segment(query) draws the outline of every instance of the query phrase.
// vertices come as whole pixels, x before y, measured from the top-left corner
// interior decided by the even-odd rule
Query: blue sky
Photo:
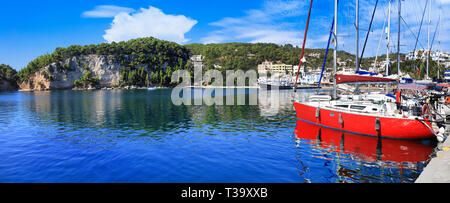
[[[85,0],[61,1],[53,0],[31,1],[19,1],[3,1],[0,16],[0,63],[9,64],[19,70],[32,60],[40,55],[53,52],[56,47],[65,47],[76,44],[83,45],[126,40],[134,38],[151,36],[183,44],[196,43],[250,42],[271,42],[279,44],[291,43],[299,46],[302,42],[309,2],[305,0],[181,0],[165,0],[89,1]],[[326,48],[328,30],[333,16],[334,0],[315,0],[313,6],[313,10],[310,31],[308,35],[307,48]],[[340,0],[339,13],[339,31],[342,35],[339,41],[339,48],[354,53],[355,47],[355,30],[353,26],[355,15],[355,0]],[[421,14],[425,5],[425,0],[407,0],[403,2],[402,11],[410,29],[417,34]],[[376,54],[387,8],[387,0],[381,0],[374,23],[373,31],[370,36],[366,54],[372,56]],[[439,16],[439,7],[443,7],[441,33],[449,33],[450,25],[445,24],[450,18],[446,12],[450,7],[450,0],[432,0],[430,29],[433,35]],[[360,0],[361,28],[367,29],[375,0]],[[402,24],[402,52],[406,52],[414,48],[415,41],[406,26]],[[397,37],[397,0],[393,0],[391,32],[391,44],[396,44]],[[441,34],[441,49],[446,50],[450,49],[449,36]],[[419,48],[426,47],[427,25],[423,25]],[[383,39],[379,54],[386,53],[386,40]],[[360,34],[361,47],[366,33],[363,29]],[[436,38],[434,48],[438,47]]]

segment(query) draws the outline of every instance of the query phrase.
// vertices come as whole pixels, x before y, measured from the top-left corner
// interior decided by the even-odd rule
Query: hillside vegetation
[[[204,63],[207,69],[214,69],[214,65],[219,65],[222,70],[235,70],[239,69],[246,70],[252,69],[257,70],[257,65],[267,60],[268,61],[279,62],[291,65],[298,65],[301,52],[301,47],[295,47],[289,44],[283,46],[270,43],[224,43],[222,44],[191,44],[184,46],[191,50],[191,54],[196,55],[204,55]],[[325,49],[305,49],[305,55],[307,59],[305,66],[315,69],[322,66],[325,53]],[[338,51],[338,57],[345,61],[345,60],[349,59],[354,61],[354,55],[348,53],[344,51]],[[327,59],[327,68],[332,68],[333,53],[329,53]],[[312,53],[320,53],[320,57],[308,57]]]
[[[258,65],[265,61],[271,61],[294,65],[299,64],[301,48],[293,45],[279,45],[271,43],[238,43],[206,44],[195,44],[181,45],[171,42],[149,37],[120,42],[94,44],[82,46],[78,45],[73,45],[66,48],[58,47],[53,53],[40,56],[30,62],[27,66],[17,73],[7,68],[2,68],[1,77],[20,83],[28,82],[33,74],[47,67],[46,71],[42,71],[43,76],[50,81],[54,80],[52,73],[67,73],[73,71],[83,72],[82,76],[77,76],[73,82],[73,87],[81,87],[94,86],[99,83],[101,75],[96,75],[88,64],[83,64],[82,60],[71,58],[90,55],[99,56],[109,56],[118,68],[114,71],[120,74],[120,82],[115,85],[122,86],[126,85],[145,86],[153,85],[168,86],[173,86],[170,81],[172,73],[177,70],[184,69],[192,71],[192,66],[188,59],[194,55],[203,55],[206,70],[214,69],[224,72],[228,70],[256,70]],[[316,69],[323,66],[324,49],[305,49],[306,62],[304,66],[310,69]],[[414,78],[423,78],[425,73],[425,61],[406,61],[401,64],[402,72],[410,74]],[[347,62],[346,67],[355,67],[355,56],[345,51],[338,51],[338,59]],[[369,57],[362,60],[361,68],[367,70],[373,62],[375,57]],[[333,64],[333,52],[331,48],[326,61],[327,71],[331,71]],[[429,74],[434,79],[437,75],[437,63],[431,60]],[[396,54],[391,54],[391,73],[396,74]],[[385,56],[379,56],[379,61],[385,60]],[[415,68],[416,64],[420,70],[420,76]],[[440,75],[443,75],[444,69],[442,65]],[[81,64],[74,65],[73,61]]]
[[[8,65],[4,64],[0,64],[0,91],[9,90],[15,90],[18,88],[17,83],[18,76],[17,75],[17,71]]]
[[[84,46],[74,45],[65,48],[57,47],[53,53],[43,55],[35,59],[19,72],[19,82],[27,81],[30,75],[51,64],[56,62],[56,69],[63,71],[71,71],[70,65],[62,63],[64,60],[75,56],[94,55],[111,55],[115,56],[118,63],[125,68],[121,69],[122,85],[139,85],[144,84],[146,80],[151,80],[155,83],[159,83],[165,85],[169,82],[168,78],[173,70],[184,69],[188,62],[189,56],[189,50],[185,47],[172,42],[165,41],[151,38],[142,38],[116,43],[103,43],[96,45],[93,44]],[[148,68],[143,69],[144,66]]]
[[[0,80],[6,80],[11,82],[15,82],[16,81],[18,77],[17,75],[17,71],[8,65],[4,64],[0,64]]]

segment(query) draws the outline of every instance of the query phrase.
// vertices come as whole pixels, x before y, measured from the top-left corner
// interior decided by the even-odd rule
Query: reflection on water
[[[244,129],[251,128],[249,121],[261,122],[265,119],[272,117],[277,118],[280,123],[286,119],[292,120],[292,91],[268,92],[262,96],[258,94],[258,105],[196,105],[187,106],[183,105],[177,106],[170,101],[170,89],[149,92],[145,90],[123,91],[68,91],[27,93],[30,97],[27,101],[30,112],[34,112],[39,119],[40,124],[57,124],[65,127],[82,128],[102,128],[142,130],[147,132],[162,131],[172,131],[179,128],[187,129],[205,124],[215,124],[217,128],[223,127],[217,123],[232,123],[238,121],[240,126]],[[268,98],[272,98],[274,94],[279,101],[274,105]],[[246,94],[247,104],[251,95]],[[236,104],[238,94],[234,94]],[[193,88],[194,92],[199,90]],[[313,92],[304,92],[308,94]],[[224,104],[226,99],[224,96]]]
[[[336,131],[300,121],[297,121],[297,126],[295,132],[298,144],[299,154],[301,158],[303,147],[299,146],[306,142],[312,148],[315,159],[321,159],[328,163],[331,160],[335,161],[335,173],[337,175],[330,178],[337,182],[412,182],[419,176],[420,172],[430,159],[434,149],[436,147],[436,143],[430,140],[418,141],[386,139],[358,135]],[[397,172],[399,176],[395,176]]]
[[[279,92],[261,90],[257,93],[246,89],[243,93],[247,102],[252,95],[257,97],[259,105],[237,105],[239,93],[234,95],[235,105],[209,105],[176,106],[171,101],[171,89],[163,89],[154,91],[139,90],[85,91],[22,92],[0,93],[0,182],[413,182],[426,164],[435,146],[421,143],[374,139],[360,136],[344,135],[315,127],[298,124],[292,104],[293,91],[284,89]],[[298,92],[297,96],[303,97],[315,93],[312,89]],[[192,89],[192,95],[205,90]],[[202,98],[192,97],[196,101]]]

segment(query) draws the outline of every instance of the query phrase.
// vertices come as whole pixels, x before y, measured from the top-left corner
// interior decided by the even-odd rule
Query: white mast
[[[385,15],[384,23],[383,24],[382,31],[380,37],[378,46],[376,55],[374,64],[374,68],[378,67],[377,66],[377,63],[379,51],[381,46],[381,44],[384,34],[384,32],[386,25],[387,16]]]
[[[355,68],[357,73],[359,70],[359,0],[356,0],[356,20],[355,24],[356,32],[356,68]]]
[[[334,40],[335,38],[334,47],[334,62],[333,71],[334,75],[333,86],[333,98],[336,99],[337,97],[336,77],[337,67],[337,42],[338,44],[337,38],[338,16],[337,8],[338,6],[338,0],[335,0],[335,11],[334,24],[335,22],[334,31]]]
[[[438,70],[437,77],[439,80],[440,76],[440,64],[441,48],[440,33],[441,26],[442,8],[440,8],[439,26],[438,31],[438,56],[437,54],[438,58]]]
[[[401,0],[398,0],[398,35],[397,52],[397,75],[400,75],[400,40],[401,34],[400,36],[401,28]]]
[[[386,75],[389,75],[389,66],[390,62],[389,55],[390,37],[390,22],[391,16],[390,18],[391,10],[391,0],[389,0],[388,15],[388,20],[387,37],[387,46],[386,63]]]
[[[428,80],[429,76],[429,64],[430,48],[430,44],[429,46],[430,40],[430,31],[431,15],[431,0],[429,0],[428,15],[428,35],[427,46],[426,63],[426,80]]]

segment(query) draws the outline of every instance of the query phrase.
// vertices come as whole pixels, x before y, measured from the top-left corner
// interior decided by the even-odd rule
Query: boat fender
[[[429,115],[430,113],[429,105],[426,103],[422,106],[422,115]]]
[[[320,110],[318,107],[316,110],[316,116],[315,114],[316,118],[318,118],[320,117]]]
[[[376,131],[380,131],[381,129],[380,119],[378,118],[376,118],[375,123],[375,129]]]
[[[344,122],[342,118],[342,114],[340,112],[339,115],[339,124],[341,124],[341,127],[344,127]]]
[[[437,135],[436,138],[438,142],[443,142],[444,141],[444,137],[441,135]]]
[[[446,97],[445,102],[446,104],[450,104],[450,97]]]
[[[445,139],[445,129],[446,128],[443,127],[439,128],[438,133],[436,136],[436,137],[439,142],[443,142]]]

